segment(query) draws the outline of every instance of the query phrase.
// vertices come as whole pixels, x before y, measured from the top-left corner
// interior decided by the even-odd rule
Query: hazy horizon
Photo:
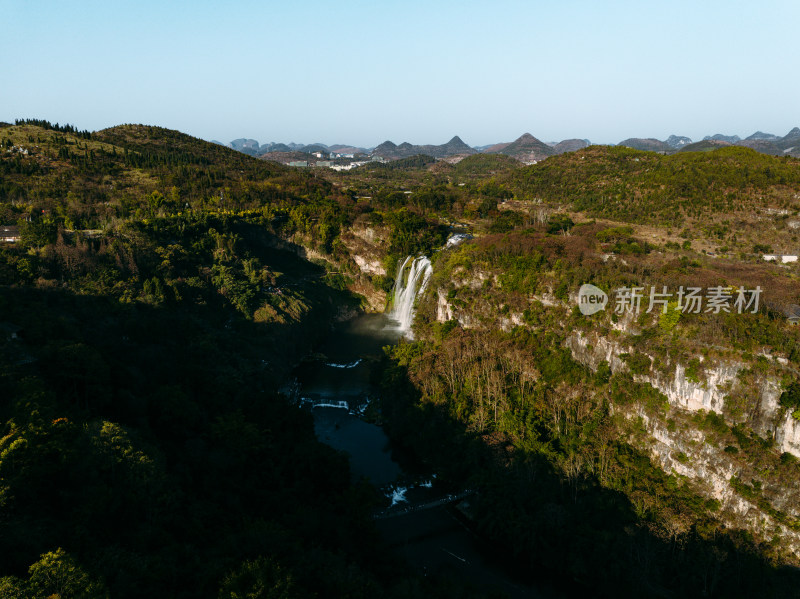
[[[397,145],[407,142],[413,145],[444,145],[456,136],[470,147],[483,147],[500,143],[513,142],[524,134],[529,133],[544,143],[556,143],[570,139],[588,140],[592,145],[616,145],[625,140],[634,138],[647,139],[658,139],[663,142],[672,134],[659,137],[651,135],[632,135],[612,142],[597,141],[584,137],[549,139],[543,138],[530,131],[523,132],[511,139],[496,140],[488,143],[471,143],[458,134],[450,135],[447,139],[414,141],[406,139],[384,139],[380,142],[368,144],[349,143],[348,139],[327,141],[316,139],[312,140],[296,139],[259,139],[255,137],[244,135],[223,139],[203,137],[184,130],[178,130],[183,133],[189,134],[209,142],[218,142],[227,146],[233,141],[244,139],[258,141],[260,146],[267,145],[271,143],[298,144],[305,146],[320,144],[327,146],[344,145],[366,149],[372,149],[387,141],[391,141]],[[727,136],[737,135],[743,140],[755,133],[759,132],[776,135],[781,138],[797,126],[793,126],[784,131],[768,131],[762,128],[746,134],[738,132],[722,132],[706,133],[697,137],[675,133],[674,135],[689,137],[694,142],[703,141],[703,137],[721,134]],[[15,118],[43,119],[62,125],[72,125],[80,130],[87,129],[91,131],[98,130],[85,127],[80,124],[66,120],[60,121],[49,119],[44,115],[18,115],[5,121],[13,124]],[[160,123],[117,123],[117,125],[124,125],[128,124],[163,127],[169,129],[175,129],[168,124]]]
[[[544,142],[583,137],[600,144],[615,144],[627,138],[684,135],[696,141],[716,133],[746,137],[759,130],[782,136],[800,123],[791,99],[800,96],[800,81],[792,75],[794,30],[800,19],[800,2],[771,0],[759,4],[731,1],[648,3],[619,0],[607,1],[571,0],[555,4],[503,1],[487,5],[478,2],[326,3],[312,0],[301,5],[241,1],[225,4],[206,2],[102,2],[60,3],[0,1],[7,22],[6,47],[18,49],[0,57],[7,91],[0,100],[0,119],[41,118],[95,130],[125,123],[155,124],[224,143],[241,137],[267,142],[347,144],[371,148],[385,141],[441,145],[457,134],[471,147],[512,141],[527,131]]]
[[[244,139],[258,141],[260,145],[266,145],[271,143],[300,144],[308,146],[318,144],[322,144],[329,147],[335,145],[349,145],[366,149],[374,148],[389,140],[397,145],[406,142],[416,145],[442,145],[450,141],[453,137],[457,136],[465,143],[471,147],[483,147],[500,143],[513,142],[524,134],[529,133],[544,143],[556,143],[570,139],[588,139],[592,145],[616,145],[620,142],[633,138],[640,138],[644,139],[653,138],[663,141],[669,138],[672,134],[658,138],[647,135],[636,135],[622,138],[615,142],[600,142],[583,137],[551,139],[543,139],[531,132],[526,131],[512,139],[499,140],[485,144],[481,143],[471,144],[460,135],[456,134],[446,139],[422,141],[400,140],[385,139],[378,143],[364,145],[358,144],[348,144],[347,140],[330,142],[319,140],[310,141],[304,140],[261,140],[253,137],[241,136],[226,140],[214,139],[206,139],[206,141],[220,142],[226,145],[233,141]],[[790,127],[784,132],[766,131],[762,129],[753,131],[745,135],[737,132],[731,133],[720,132],[708,133],[698,137],[683,135],[689,138],[694,142],[703,141],[704,137],[720,134],[731,137],[737,135],[743,140],[759,131],[763,133],[772,134],[782,137],[796,127]],[[682,134],[674,134],[680,136]]]

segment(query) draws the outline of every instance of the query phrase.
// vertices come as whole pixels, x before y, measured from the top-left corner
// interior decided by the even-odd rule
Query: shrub
[[[605,360],[602,360],[598,365],[595,375],[595,382],[600,385],[608,383],[611,377],[612,373],[609,363]]]
[[[568,231],[574,226],[574,223],[568,215],[562,214],[554,214],[549,217],[547,225],[547,232],[551,234],[557,234]]]
[[[785,408],[794,410],[800,407],[800,383],[794,382],[788,386],[788,388],[780,395],[780,404]]]
[[[619,355],[628,366],[632,374],[640,374],[640,375],[648,373],[651,367],[652,361],[650,357],[640,352],[636,352],[632,354],[624,353]]]

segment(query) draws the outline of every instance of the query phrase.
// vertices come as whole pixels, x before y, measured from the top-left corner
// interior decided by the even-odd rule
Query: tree
[[[554,214],[549,217],[547,227],[547,232],[551,234],[566,233],[574,226],[574,223],[568,215],[564,214]]]
[[[299,596],[290,572],[277,563],[272,558],[260,557],[254,560],[244,562],[238,570],[229,574],[224,580],[219,593],[219,599],[291,599]]]
[[[22,220],[19,224],[20,236],[20,241],[23,246],[39,249],[42,247],[55,242],[57,235],[57,224],[49,218],[39,218],[30,221],[26,220]]]
[[[659,328],[665,333],[669,333],[674,329],[681,317],[681,311],[676,301],[670,301],[668,303],[666,312],[662,312],[659,316]]]
[[[611,377],[612,373],[609,363],[605,360],[602,360],[598,365],[595,375],[595,381],[598,385],[602,385],[608,383]]]
[[[0,597],[7,599],[27,599],[28,596],[25,582],[13,576],[0,578]]]
[[[156,216],[159,210],[163,205],[165,201],[165,196],[158,191],[154,191],[147,196],[147,200],[150,211],[150,216]]]
[[[108,591],[103,583],[89,575],[73,557],[66,553],[61,547],[53,551],[40,555],[40,559],[29,568],[30,577],[27,583],[28,597],[70,599],[105,599],[109,597]]]
[[[793,409],[800,407],[800,383],[795,382],[790,384],[786,390],[780,395],[780,404],[786,408]]]

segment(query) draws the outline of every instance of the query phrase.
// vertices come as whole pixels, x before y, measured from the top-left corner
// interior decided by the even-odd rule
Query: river
[[[437,488],[435,473],[404,471],[393,453],[391,443],[380,427],[365,420],[364,416],[371,413],[378,390],[369,379],[385,345],[397,343],[404,331],[386,315],[361,315],[337,327],[315,353],[296,369],[296,396],[313,413],[316,434],[321,441],[348,454],[354,479],[366,479],[386,496],[386,506],[376,514],[376,524],[388,545],[423,574],[440,573],[471,581],[492,591],[501,591],[513,598],[540,598],[557,596],[549,590],[535,589],[516,581],[489,560],[482,549],[480,540],[468,527],[464,516],[471,492],[467,490],[455,495],[446,495]]]

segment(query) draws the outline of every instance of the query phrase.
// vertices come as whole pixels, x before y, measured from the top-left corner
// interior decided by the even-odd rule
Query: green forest
[[[306,260],[281,239],[298,233],[330,261],[343,252],[336,242],[339,229],[359,214],[354,202],[324,181],[167,130],[131,125],[83,136],[44,122],[0,129],[3,148],[30,147],[28,154],[5,150],[0,161],[0,212],[3,224],[19,225],[21,241],[0,248],[0,418],[3,430],[0,440],[0,594],[4,597],[275,597],[470,596],[472,591],[453,581],[424,579],[386,557],[371,523],[375,491],[351,484],[346,458],[315,440],[310,414],[289,404],[277,389],[338,313],[360,308],[362,299],[348,291],[348,275],[334,272],[331,262]],[[403,212],[396,217],[396,251],[407,252],[424,242],[425,230],[413,233]]]
[[[798,267],[764,262],[762,252],[791,253],[800,216],[800,160],[766,156],[741,147],[670,155],[594,146],[526,167],[505,156],[475,154],[453,165],[421,156],[344,171],[288,168],[160,127],[127,124],[92,133],[34,118],[0,126],[0,225],[18,229],[19,241],[0,246],[0,597],[202,597],[503,597],[444,573],[421,573],[393,555],[372,520],[382,500],[369,484],[352,480],[346,456],[316,440],[311,413],[290,403],[280,389],[295,366],[317,346],[333,323],[390,302],[396,267],[407,256],[428,255],[434,264],[430,287],[418,301],[414,340],[387,347],[374,375],[382,393],[374,417],[404,455],[438,473],[442,488],[476,490],[463,523],[505,572],[526,584],[544,580],[567,596],[646,597],[800,597],[800,564],[790,535],[800,530],[800,465],[765,423],[757,389],[777,380],[780,417],[800,419],[800,327],[786,325],[785,309],[800,302]],[[586,318],[571,301],[578,286],[589,281],[606,290],[637,285],[764,288],[763,301],[754,314],[683,313],[673,305],[629,319],[609,312]],[[697,481],[681,473],[717,451],[731,464],[730,494],[770,520],[762,526],[734,516]],[[684,367],[686,381],[708,391],[716,382],[715,367],[735,362],[720,410],[679,410],[656,386]],[[656,431],[687,431],[687,446],[670,457],[677,469],[669,474],[655,461],[648,441]],[[443,249],[451,232],[468,232],[473,238],[454,248]],[[374,260],[384,274],[362,268],[356,258]]]

